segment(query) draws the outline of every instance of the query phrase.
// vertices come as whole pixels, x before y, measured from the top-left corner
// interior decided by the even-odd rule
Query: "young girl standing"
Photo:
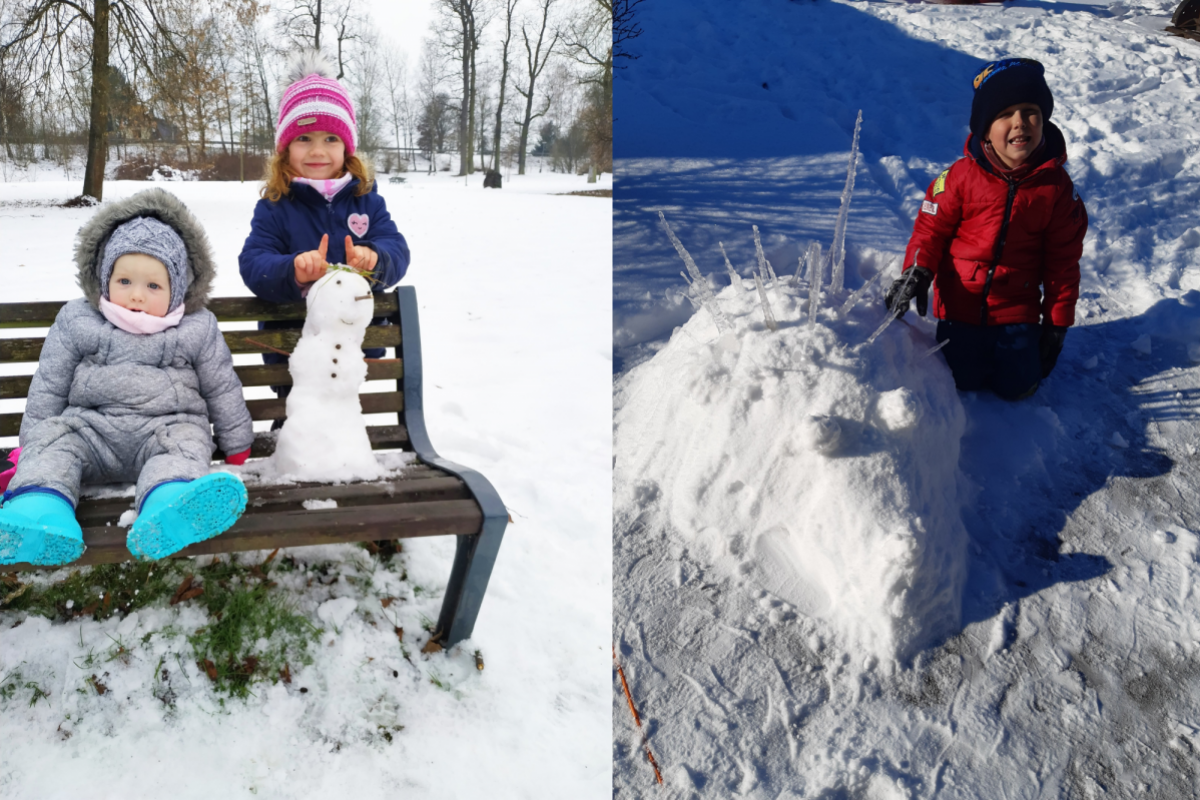
[[[324,276],[328,263],[342,263],[371,274],[377,292],[400,282],[411,260],[407,243],[394,224],[367,165],[355,155],[357,135],[354,107],[344,87],[333,77],[331,68],[317,52],[302,53],[289,72],[290,83],[281,100],[276,130],[276,152],[269,162],[265,181],[238,264],[244,282],[260,299],[281,303],[301,300],[315,281]],[[261,322],[261,328],[300,328],[299,322]],[[285,356],[266,354],[265,363],[285,362]],[[383,349],[367,351],[368,357],[383,357]],[[386,320],[376,319],[371,324],[386,324]]]

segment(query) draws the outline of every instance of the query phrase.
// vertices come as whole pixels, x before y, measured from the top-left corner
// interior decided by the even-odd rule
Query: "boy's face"
[[[118,257],[114,263],[109,285],[109,300],[115,304],[132,311],[140,311],[156,317],[164,317],[168,312],[171,296],[167,269],[160,261],[148,255],[136,253],[130,253]]]
[[[1040,107],[1033,103],[1022,103],[1007,107],[992,121],[987,138],[995,152],[1005,166],[1011,169],[1022,165],[1041,143],[1043,134],[1043,117]]]

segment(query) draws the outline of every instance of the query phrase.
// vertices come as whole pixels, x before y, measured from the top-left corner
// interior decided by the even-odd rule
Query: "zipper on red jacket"
[[[993,259],[986,276],[982,294],[981,325],[986,326],[988,315],[988,298],[992,281],[1000,260],[1006,239],[1007,230],[1010,220],[1018,182],[1005,177],[1009,187],[1004,214],[993,253]]]

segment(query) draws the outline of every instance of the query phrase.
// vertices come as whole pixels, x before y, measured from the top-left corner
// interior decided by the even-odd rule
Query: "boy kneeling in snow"
[[[1054,105],[1041,62],[1013,57],[987,64],[975,77],[969,136],[962,157],[930,185],[905,255],[904,272],[885,295],[888,309],[900,317],[915,297],[919,315],[926,314],[928,287],[933,284],[937,342],[949,340],[943,351],[959,390],[990,389],[1007,400],[1028,398],[1053,369],[1073,318],[1079,287],[1079,260],[1088,224],[1086,209],[1063,166],[1067,156],[1063,134],[1049,121]]]

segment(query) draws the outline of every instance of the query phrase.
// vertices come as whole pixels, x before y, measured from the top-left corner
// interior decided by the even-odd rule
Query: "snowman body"
[[[301,338],[288,362],[294,385],[286,401],[287,421],[279,433],[273,458],[278,473],[300,480],[341,481],[376,479],[383,473],[372,451],[358,394],[368,372],[362,353],[363,336],[373,314],[374,303],[367,280],[357,274],[331,270],[311,287],[307,296],[307,314]]]

